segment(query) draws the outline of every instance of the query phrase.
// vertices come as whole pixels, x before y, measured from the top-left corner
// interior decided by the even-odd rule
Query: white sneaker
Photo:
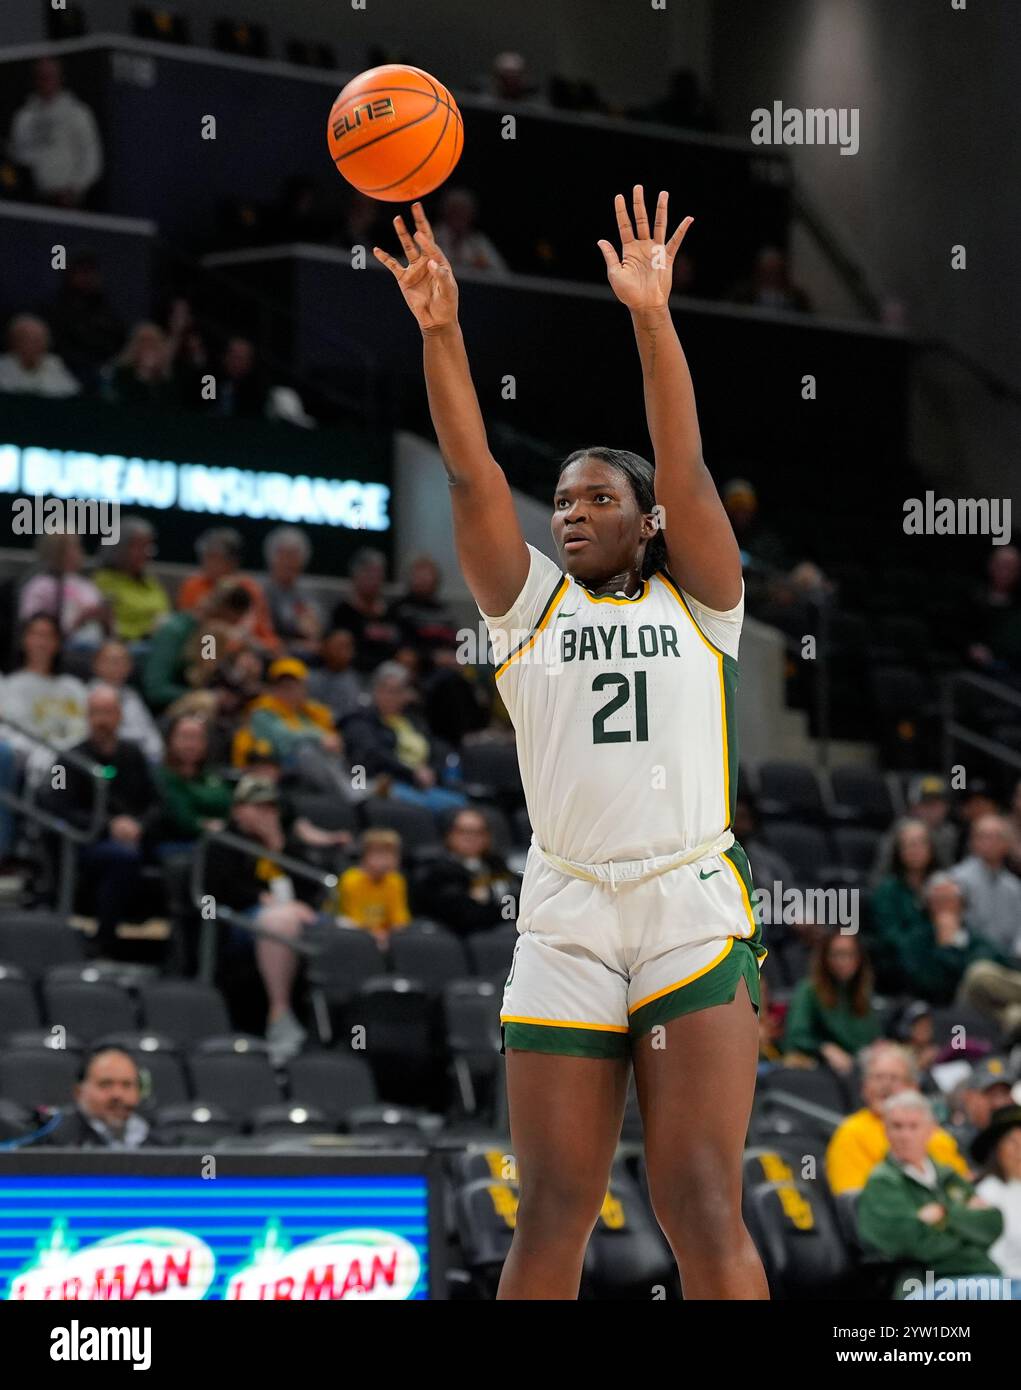
[[[289,1011],[267,1026],[266,1039],[269,1046],[271,1064],[275,1067],[283,1066],[300,1052],[308,1033],[301,1025],[293,1013]]]

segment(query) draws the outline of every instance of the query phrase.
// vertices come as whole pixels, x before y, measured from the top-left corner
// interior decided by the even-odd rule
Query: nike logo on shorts
[[[699,878],[703,880],[707,879],[718,873],[722,871],[718,870],[715,870],[708,873],[700,870],[699,873]]]

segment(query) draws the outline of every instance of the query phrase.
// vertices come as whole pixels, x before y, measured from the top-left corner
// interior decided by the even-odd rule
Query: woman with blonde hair
[[[121,354],[104,370],[102,395],[110,402],[123,405],[165,406],[174,404],[176,395],[173,379],[171,352],[165,332],[155,323],[143,322],[135,325]]]

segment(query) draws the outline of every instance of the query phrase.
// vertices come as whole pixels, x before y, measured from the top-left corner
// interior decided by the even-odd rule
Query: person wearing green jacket
[[[881,1108],[890,1151],[869,1176],[857,1205],[858,1232],[863,1244],[897,1264],[892,1296],[897,1299],[1011,1298],[1011,1286],[988,1252],[1003,1230],[1003,1214],[977,1195],[972,1184],[948,1166],[933,1161],[926,1151],[937,1125],[929,1101],[917,1091],[903,1091],[889,1098]]]
[[[245,587],[224,579],[195,610],[176,612],[162,623],[152,636],[142,675],[143,692],[147,703],[158,713],[164,711],[179,698],[195,688],[195,680],[189,681],[189,665],[208,667],[210,678],[217,663],[227,652],[220,650],[208,654],[194,651],[195,638],[209,636],[219,642],[232,634],[240,640],[251,606],[251,597]]]
[[[196,715],[183,714],[174,719],[168,731],[164,763],[157,770],[157,780],[162,802],[159,830],[163,854],[184,849],[202,835],[204,829],[227,821],[231,809],[233,789],[227,782],[207,769],[208,734],[206,721]]]
[[[991,960],[1004,966],[1010,963],[991,943],[967,928],[963,919],[963,901],[960,889],[946,873],[930,874],[933,861],[928,829],[920,822],[907,820],[898,828],[894,850],[894,873],[876,888],[871,905],[875,943],[882,976],[893,990],[904,991],[937,1007],[951,1003],[969,966],[978,960]]]
[[[835,1071],[845,1075],[852,1070],[856,1052],[879,1037],[881,1029],[872,1005],[872,970],[858,936],[832,933],[818,941],[814,949],[807,977],[796,987],[788,1008],[783,1047],[785,1060],[798,1055],[826,1063]]]

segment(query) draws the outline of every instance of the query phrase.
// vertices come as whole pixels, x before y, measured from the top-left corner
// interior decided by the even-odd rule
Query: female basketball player
[[[622,255],[600,240],[612,289],[632,314],[656,468],[632,453],[600,448],[578,450],[565,461],[556,484],[552,525],[559,566],[523,541],[506,477],[490,453],[457,318],[458,287],[418,202],[413,237],[399,216],[394,223],[407,265],[376,248],[374,255],[391,270],[422,331],[428,399],[449,482],[459,563],[492,637],[500,692],[513,721],[533,838],[521,893],[518,939],[501,1009],[512,1135],[521,1187],[516,1230],[498,1293],[502,1299],[576,1298],[588,1240],[603,1201],[621,1126],[631,1059],[644,1126],[648,1180],[654,1210],[678,1261],[685,1298],[768,1298],[763,1269],[741,1218],[741,1160],[756,1074],[759,933],[752,913],[747,859],[731,833],[737,764],[732,707],[744,594],[738,546],[702,455],[692,382],[668,309],[672,263],[692,218],[666,241],[667,193],[660,193],[651,233],[641,188],[634,187],[632,225],[623,195],[615,199]]]

